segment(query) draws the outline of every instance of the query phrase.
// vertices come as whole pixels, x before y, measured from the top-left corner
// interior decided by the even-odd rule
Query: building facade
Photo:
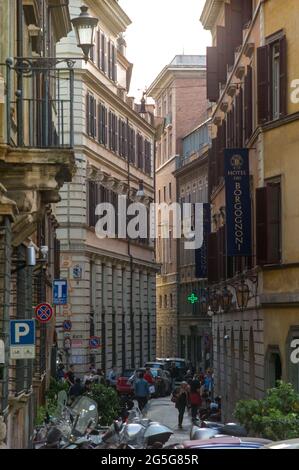
[[[295,19],[298,15],[299,4],[294,1],[280,2],[276,0],[221,1],[207,0],[201,18],[203,26],[212,31],[213,45],[207,52],[208,97],[213,104],[212,121],[212,146],[209,153],[209,195],[212,206],[212,233],[209,239],[209,284],[213,306],[214,365],[217,391],[223,397],[224,419],[230,418],[237,400],[241,398],[259,398],[281,378],[292,383],[297,391],[299,385],[298,366],[291,359],[295,339],[299,337],[298,283],[298,249],[296,239],[298,224],[296,197],[298,190],[296,181],[298,144],[298,115],[299,107],[296,81],[299,71],[297,48],[298,32]],[[248,149],[249,155],[251,208],[246,210],[244,223],[252,222],[252,239],[250,256],[227,256],[226,249],[231,240],[226,240],[227,228],[232,219],[227,220],[224,172],[224,150],[231,148],[238,150]]]
[[[175,57],[171,63],[164,68],[148,89],[147,94],[155,100],[157,125],[156,160],[156,202],[161,205],[165,204],[168,206],[177,202],[177,183],[174,173],[176,169],[177,156],[182,155],[182,139],[197,126],[207,109],[206,88],[205,56],[182,56]],[[161,272],[157,277],[157,355],[161,357],[172,356],[177,356],[179,351],[178,332],[178,305],[179,300],[178,283],[178,272],[177,241],[174,237],[173,216],[172,211],[169,216],[161,210],[158,215],[158,234],[156,246],[157,261],[161,266]]]
[[[59,109],[64,103],[56,97],[57,75],[55,56],[57,42],[71,30],[69,11],[64,1],[2,1],[0,3],[1,38],[0,43],[0,338],[1,351],[0,372],[0,412],[4,417],[8,427],[7,444],[9,448],[28,448],[31,444],[34,423],[38,408],[44,401],[51,374],[55,375],[56,357],[55,318],[46,325],[36,321],[35,359],[12,359],[10,347],[10,320],[29,320],[35,317],[33,307],[42,302],[52,303],[52,281],[59,276],[59,243],[56,235],[57,221],[55,214],[55,203],[59,201],[59,190],[65,181],[71,181],[74,165],[74,156],[71,147],[71,128],[58,128]],[[28,260],[28,248],[35,253],[37,261]],[[69,141],[62,145],[61,135],[63,131]]]
[[[153,179],[154,134],[153,119],[150,113],[138,114],[139,109],[128,95],[133,65],[126,59],[126,44],[122,35],[131,22],[117,1],[86,2],[91,14],[99,19],[95,46],[87,63],[77,62],[75,66],[75,124],[75,150],[77,171],[72,183],[64,186],[61,192],[62,200],[57,209],[58,218],[60,222],[59,236],[61,241],[61,275],[69,281],[69,304],[62,307],[57,318],[57,323],[70,318],[73,328],[69,333],[59,332],[59,344],[62,361],[66,364],[75,364],[77,374],[84,374],[91,364],[108,372],[113,365],[119,370],[143,366],[144,362],[155,357],[156,328],[155,303],[156,268],[153,244],[147,234],[134,238],[126,233],[126,223],[132,219],[133,214],[126,216],[126,204],[141,202],[148,206],[154,198]],[[118,217],[125,205],[125,214],[121,224],[116,219],[112,229],[117,235],[102,238],[99,234],[100,217],[95,212],[100,203],[112,203]],[[74,55],[76,51],[75,38],[72,34],[58,46],[60,57]],[[70,4],[71,17],[77,16],[81,5],[80,0],[72,0]],[[137,193],[142,182],[144,196],[140,199]],[[111,227],[113,215],[109,215],[108,222]],[[92,340],[95,336],[99,343],[94,346]],[[121,195],[123,204],[118,200]]]
[[[185,358],[191,362],[198,371],[201,367],[204,371],[211,366],[212,340],[211,329],[211,320],[208,314],[208,307],[206,291],[207,271],[202,261],[205,257],[203,252],[204,246],[197,249],[188,249],[185,245],[187,239],[183,237],[177,241],[178,265],[178,320],[179,356]],[[208,204],[208,150],[210,141],[209,134],[209,121],[205,121],[182,139],[182,156],[177,157],[175,174],[177,189],[177,200],[182,208],[185,203],[192,204],[191,221],[191,227],[193,231],[200,230],[199,223],[196,219],[196,211],[199,215],[200,209],[195,204]]]

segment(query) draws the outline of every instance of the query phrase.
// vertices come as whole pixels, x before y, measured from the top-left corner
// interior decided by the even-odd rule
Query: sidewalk
[[[154,421],[157,421],[173,430],[174,434],[170,439],[167,444],[180,443],[186,440],[189,440],[189,436],[191,427],[191,419],[186,410],[183,422],[183,430],[178,429],[178,412],[173,402],[171,402],[170,397],[163,397],[165,398],[153,399],[150,402],[149,409],[147,415],[147,417]]]

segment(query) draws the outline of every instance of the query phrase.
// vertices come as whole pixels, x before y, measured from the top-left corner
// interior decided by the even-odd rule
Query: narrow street
[[[189,435],[191,426],[191,421],[187,411],[185,413],[183,424],[183,430],[178,430],[178,413],[175,407],[174,403],[171,402],[170,397],[164,397],[157,399],[152,399],[150,402],[149,409],[147,417],[154,421],[158,421],[173,430],[174,434],[170,439],[167,444],[180,443],[184,441],[189,439]]]

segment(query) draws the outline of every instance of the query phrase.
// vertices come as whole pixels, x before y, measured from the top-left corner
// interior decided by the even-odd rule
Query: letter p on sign
[[[15,337],[16,343],[20,343],[20,338],[28,335],[30,329],[27,323],[17,323],[15,326]]]

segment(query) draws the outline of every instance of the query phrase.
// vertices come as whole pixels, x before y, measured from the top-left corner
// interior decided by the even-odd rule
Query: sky
[[[143,90],[150,85],[163,68],[178,54],[205,54],[207,46],[211,45],[211,36],[209,32],[204,30],[199,19],[206,0],[119,0],[120,5],[132,21],[125,35],[127,43],[127,59],[134,64],[130,95],[135,97],[137,102],[141,99]]]

